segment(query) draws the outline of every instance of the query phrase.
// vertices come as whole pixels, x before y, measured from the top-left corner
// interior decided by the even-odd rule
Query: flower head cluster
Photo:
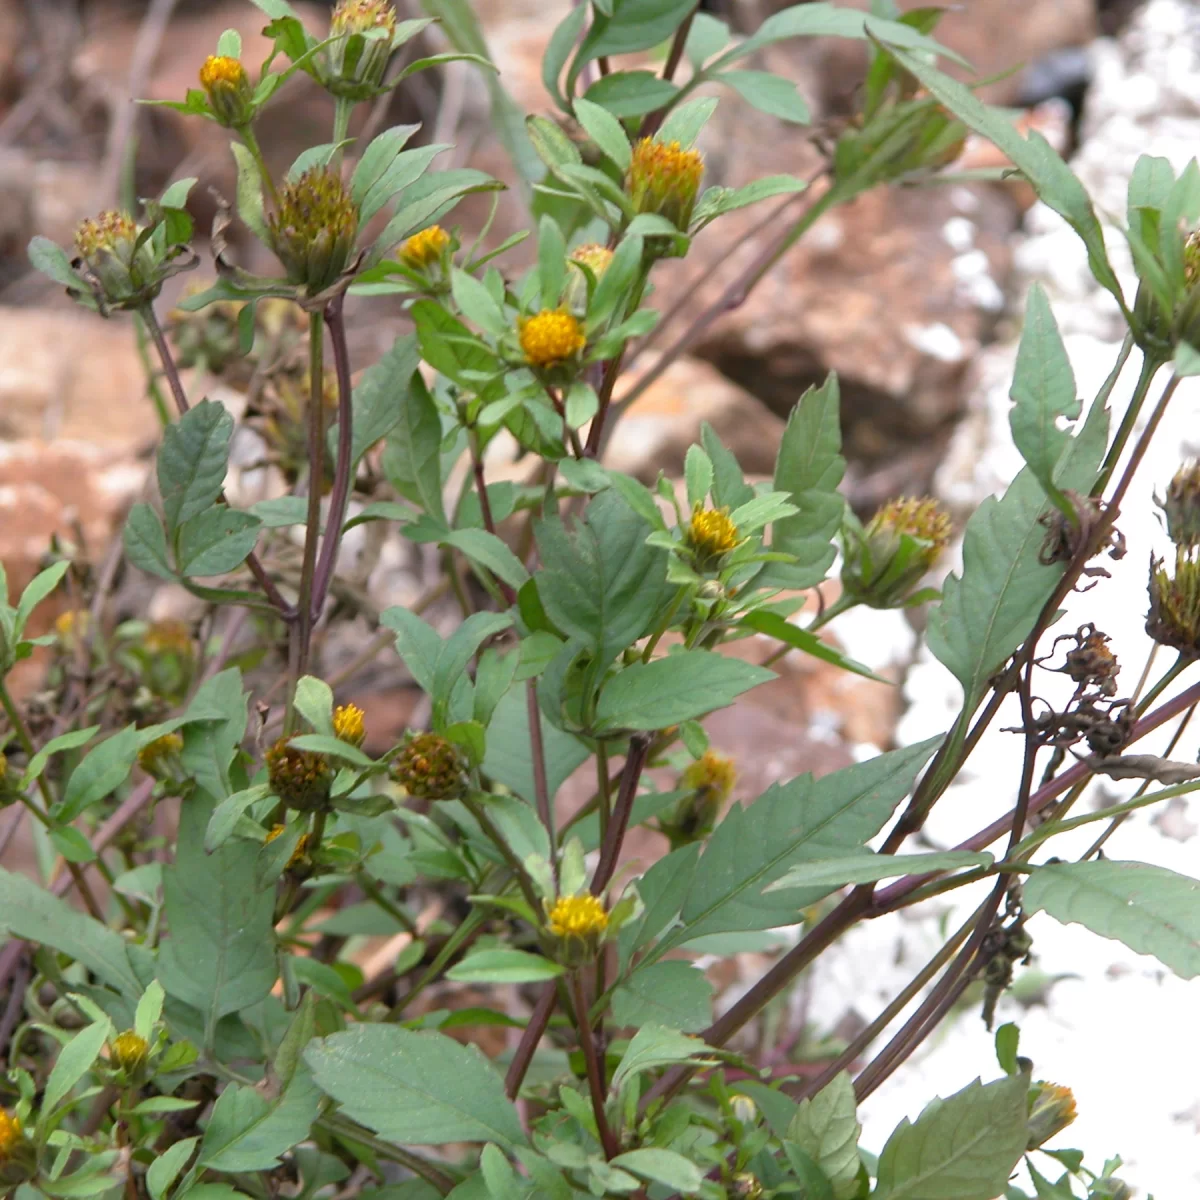
[[[661,215],[671,221],[680,231],[687,232],[703,175],[703,160],[698,151],[682,148],[678,141],[660,142],[650,138],[642,138],[633,146],[631,163],[626,176],[626,189],[635,212]]]
[[[1200,657],[1200,550],[1194,549],[1177,549],[1174,576],[1169,575],[1161,559],[1151,559],[1149,588],[1150,608],[1146,623],[1146,631],[1156,642],[1176,649],[1190,658]]]
[[[845,536],[845,558],[842,575],[842,584],[847,593],[856,600],[877,608],[895,607],[908,601],[918,582],[937,563],[949,542],[952,530],[949,516],[934,499],[899,498],[884,505],[863,528],[850,527]]]
[[[212,114],[218,123],[228,128],[239,129],[248,125],[254,117],[253,93],[254,89],[243,65],[237,58],[224,55],[214,55],[207,57],[199,72],[199,81],[208,99]]]
[[[1075,1099],[1070,1089],[1064,1086],[1042,1081],[1035,1083],[1030,1093],[1027,1149],[1032,1150],[1042,1145],[1075,1121],[1077,1115]]]
[[[411,236],[404,241],[397,252],[397,256],[401,263],[415,270],[422,271],[440,263],[451,242],[450,234],[440,226],[435,224]]]
[[[519,344],[526,360],[532,366],[540,368],[552,368],[576,357],[586,346],[586,336],[580,322],[571,312],[561,309],[544,309],[532,316],[521,319],[518,325]]]
[[[269,217],[268,226],[272,248],[287,272],[288,281],[304,288],[309,295],[314,295],[333,285],[346,269],[354,249],[359,223],[359,214],[346,189],[338,172],[327,167],[314,167],[280,187],[278,210]]]
[[[1169,537],[1175,545],[1185,549],[1200,545],[1200,461],[1193,460],[1181,466],[1168,486],[1165,500],[1157,501],[1165,515]]]
[[[366,100],[380,92],[392,51],[397,22],[392,0],[339,0],[331,16],[329,43],[322,52],[317,71],[321,83],[336,97],[358,101]]]
[[[310,812],[322,809],[327,803],[333,781],[333,771],[325,756],[315,752],[302,750],[292,746],[288,737],[279,739],[267,752],[266,757],[269,783],[273,792],[287,807],[301,811]]]
[[[392,775],[410,796],[437,801],[456,798],[462,791],[464,784],[464,767],[461,753],[453,743],[436,733],[425,733],[411,737],[393,764]]]
[[[155,298],[161,289],[162,279],[147,241],[141,238],[142,230],[128,211],[106,210],[94,217],[84,219],[77,227],[74,240],[77,256],[72,265],[87,280],[98,300],[119,308],[137,308]]]
[[[357,747],[362,745],[366,735],[364,710],[353,704],[337,706],[334,712],[332,721],[335,738]]]
[[[731,518],[727,507],[707,509],[698,501],[693,507],[692,514],[685,535],[685,544],[692,553],[700,570],[713,570],[719,567],[723,558],[734,550],[742,541],[739,530]]]

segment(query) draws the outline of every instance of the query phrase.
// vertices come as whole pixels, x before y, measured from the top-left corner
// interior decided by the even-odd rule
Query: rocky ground
[[[1091,282],[1074,236],[1016,183],[875,192],[825,218],[741,306],[714,324],[691,356],[670,367],[633,406],[609,452],[612,465],[646,478],[677,472],[702,420],[711,422],[750,472],[768,473],[786,414],[802,390],[833,368],[842,376],[850,499],[863,512],[895,493],[933,488],[963,518],[1019,467],[1007,433],[1008,389],[1024,292],[1034,279],[1045,285],[1071,352],[1081,395],[1093,395],[1121,340],[1115,312]],[[130,504],[142,494],[156,433],[141,357],[128,323],[92,318],[24,269],[22,248],[35,231],[66,243],[80,217],[115,201],[136,131],[141,195],[187,173],[229,193],[233,183],[219,130],[129,105],[130,92],[161,99],[181,97],[222,28],[236,27],[254,48],[260,23],[245,3],[180,4],[161,30],[130,0],[0,2],[0,555],[16,591],[33,575],[51,537],[68,539],[99,565]],[[1104,213],[1121,213],[1128,171],[1139,152],[1162,154],[1180,168],[1200,144],[1200,15],[1188,0],[1106,3],[1095,0],[972,0],[946,17],[941,36],[989,76],[1023,61],[1032,65],[989,86],[988,99],[1026,108],[1025,120],[1075,152],[1074,163]],[[1081,1115],[1073,1141],[1098,1156],[1119,1152],[1132,1163],[1127,1176],[1163,1199],[1189,1194],[1200,1178],[1193,1149],[1200,1129],[1200,1050],[1190,1028],[1197,990],[1113,944],[1035,919],[1039,971],[1061,980],[1002,1008],[1002,1019],[1019,1019],[1038,1071],[1075,1087]],[[902,683],[890,689],[786,659],[780,683],[712,720],[714,743],[743,762],[740,796],[749,800],[775,778],[835,767],[870,749],[915,740],[947,727],[958,698],[944,669],[921,653],[904,617],[852,615],[837,627],[852,654]],[[1146,463],[1121,527],[1135,550],[1096,591],[1074,600],[1063,627],[1094,619],[1108,634],[1133,683],[1145,657],[1145,556],[1164,542],[1150,504],[1183,454],[1200,452],[1200,389],[1180,388],[1154,460]],[[865,1020],[928,953],[935,928],[899,920],[868,928],[827,959],[799,995],[818,1033]],[[729,101],[704,136],[709,182],[732,185],[781,169],[803,175],[817,159],[808,133]],[[991,1045],[973,1012],[954,1024],[863,1110],[876,1140],[929,1097],[991,1070]],[[467,68],[407,91],[388,119],[424,121],[434,140],[455,142],[454,163],[508,173]],[[561,0],[485,0],[479,6],[505,84],[528,111],[546,109],[537,64]],[[695,312],[763,245],[753,209],[704,234],[692,258],[664,273],[655,302]],[[985,785],[1012,764],[1011,734],[988,737],[928,831],[933,842],[947,845],[1007,802]],[[798,80],[819,119],[844,113],[857,62],[854,45],[786,46],[763,63]],[[1165,821],[1131,820],[1113,856],[1141,857],[1200,874],[1186,804]],[[274,164],[325,138],[319,100],[300,86],[262,140]],[[419,593],[418,561],[399,546],[366,547],[366,589],[391,604]],[[360,678],[357,700],[394,731],[414,717],[411,693],[396,685],[393,660],[382,658]],[[366,366],[401,326],[395,312],[355,327],[355,366]],[[772,7],[764,0],[724,0],[723,11],[752,25]],[[497,236],[517,228],[523,216],[514,193],[499,210]],[[187,610],[177,595],[144,597],[157,615]],[[990,147],[971,144],[966,165],[995,163]],[[366,626],[336,650],[345,662],[360,650]],[[261,479],[235,479],[251,493]],[[633,375],[655,362],[648,350]]]

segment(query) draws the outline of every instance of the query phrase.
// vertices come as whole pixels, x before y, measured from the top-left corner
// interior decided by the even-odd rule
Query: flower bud
[[[1029,1106],[1027,1150],[1035,1150],[1075,1121],[1077,1113],[1074,1096],[1070,1090],[1064,1086],[1041,1081],[1032,1086]]]
[[[340,740],[356,747],[360,747],[365,739],[365,730],[364,711],[356,705],[350,704],[337,707],[333,714],[333,723],[334,736]]]
[[[763,1188],[756,1176],[749,1172],[741,1172],[733,1176],[730,1196],[739,1200],[758,1200],[763,1194]]]
[[[1151,559],[1149,587],[1150,608],[1145,627],[1148,635],[1156,642],[1176,649],[1190,659],[1200,654],[1200,550],[1194,548],[1189,550],[1177,549],[1174,578],[1168,575],[1161,559]]]
[[[138,764],[148,774],[159,779],[175,778],[176,768],[181,768],[180,756],[184,746],[183,738],[180,734],[172,732],[161,736],[151,741],[139,750],[137,757]]]
[[[595,243],[589,243],[579,247],[569,255],[568,263],[573,269],[569,273],[566,301],[569,308],[578,313],[586,312],[588,301],[589,287],[599,283],[611,263],[613,252],[606,247]],[[588,272],[592,278],[589,282]]]
[[[563,309],[543,309],[535,315],[520,319],[518,326],[519,343],[526,360],[533,367],[546,369],[560,367],[568,360],[575,359],[586,345],[586,337],[579,321],[573,314]]]
[[[922,578],[937,562],[950,539],[951,523],[948,514],[932,499],[901,498],[889,502],[875,514],[865,527],[849,524],[844,539],[843,587],[851,598],[875,608],[888,608],[902,605]]]
[[[758,1107],[751,1097],[740,1093],[734,1095],[731,1100],[731,1107],[735,1118],[744,1125],[757,1121],[759,1113]]]
[[[1169,537],[1176,546],[1187,549],[1200,544],[1200,462],[1192,460],[1179,468],[1168,487],[1165,501],[1156,499],[1156,503],[1164,510]]]
[[[153,255],[147,242],[138,243],[142,231],[130,215],[124,211],[106,210],[96,217],[82,220],[75,233],[76,258],[72,265],[87,278],[100,299],[115,307],[138,307],[155,298],[161,289],[161,279],[156,271]]]
[[[650,213],[664,216],[682,232],[687,232],[703,175],[703,160],[698,151],[681,147],[678,141],[663,143],[650,138],[642,138],[633,146],[631,163],[626,176],[626,189],[636,213]]]
[[[254,115],[253,97],[254,88],[243,65],[237,58],[221,55],[207,57],[199,73],[199,81],[207,97],[214,116],[218,123],[227,128],[240,129],[249,125]]]
[[[287,272],[288,281],[304,288],[311,297],[334,284],[346,269],[354,249],[358,228],[358,212],[337,172],[327,167],[314,167],[280,187],[278,210],[269,217],[268,226],[272,248]]]
[[[451,245],[451,235],[439,225],[433,225],[407,238],[397,251],[397,257],[402,264],[416,271],[427,272],[430,268],[441,264],[446,251]]]
[[[577,966],[594,957],[609,924],[609,915],[600,899],[589,893],[568,896],[560,896],[552,906],[546,904],[547,926],[548,932],[556,941],[557,956],[564,966]]]
[[[707,837],[712,832],[722,807],[729,798],[736,780],[736,771],[733,761],[708,749],[701,757],[689,765],[680,775],[677,787],[688,792],[677,804],[669,819],[662,821],[661,826],[673,849]]]
[[[7,1185],[15,1186],[32,1178],[36,1172],[36,1153],[25,1134],[19,1117],[0,1108],[0,1191],[7,1195]]]
[[[90,612],[85,609],[64,611],[55,619],[55,630],[63,649],[69,653],[74,653],[87,637],[90,625]]]
[[[284,805],[295,810],[309,812],[321,810],[327,803],[332,784],[333,772],[325,757],[321,754],[292,747],[289,738],[280,738],[267,752],[266,757],[269,783],[273,792]]]
[[[736,525],[730,518],[728,508],[704,509],[702,503],[698,502],[693,506],[692,516],[684,536],[684,545],[690,552],[697,569],[702,572],[718,570],[723,559],[741,543],[742,539]]]
[[[462,757],[459,748],[437,733],[425,733],[412,737],[394,762],[392,772],[394,778],[410,796],[437,801],[456,798],[462,791],[465,783]]]
[[[379,93],[392,53],[396,22],[395,10],[390,0],[339,0],[331,16],[330,43],[324,48],[318,70],[322,85],[334,96],[357,101],[368,99]]]
[[[110,1045],[110,1058],[113,1065],[130,1076],[138,1075],[147,1062],[149,1052],[148,1041],[132,1030],[126,1030],[117,1036]]]

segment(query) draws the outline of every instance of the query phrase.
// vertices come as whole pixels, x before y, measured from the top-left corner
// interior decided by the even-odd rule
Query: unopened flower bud
[[[139,1073],[146,1063],[149,1053],[148,1041],[132,1030],[126,1030],[117,1036],[110,1045],[110,1057],[114,1066],[131,1076]]]
[[[599,283],[612,261],[613,252],[606,247],[595,243],[589,243],[579,247],[571,253],[568,262],[574,269],[570,271],[566,299],[568,307],[576,312],[582,313],[586,311],[590,286]]]
[[[139,307],[156,297],[161,289],[161,280],[156,273],[153,255],[147,243],[138,244],[141,231],[132,216],[123,211],[107,210],[95,217],[83,220],[75,232],[75,247],[78,255],[73,264],[98,294],[99,299],[115,307]]]
[[[248,125],[254,117],[253,95],[254,88],[243,65],[236,57],[216,55],[206,59],[199,73],[199,81],[207,97],[216,121],[226,128],[240,129]]]
[[[951,523],[948,514],[932,499],[901,498],[887,503],[861,528],[855,523],[848,528],[845,537],[842,583],[846,592],[857,601],[876,608],[897,607],[905,602],[921,579],[938,561],[950,539]]]
[[[267,220],[272,248],[285,268],[289,282],[304,287],[309,295],[317,294],[334,284],[345,270],[353,252],[358,230],[358,212],[337,172],[327,167],[313,167],[280,188],[278,210]]]
[[[735,1118],[744,1125],[757,1121],[759,1113],[758,1107],[751,1097],[740,1093],[733,1096],[731,1102],[731,1107]]]
[[[32,1178],[36,1172],[36,1152],[24,1132],[21,1122],[17,1116],[4,1109],[0,1109],[0,1190],[7,1194],[7,1187],[13,1187]]]
[[[340,740],[356,747],[361,746],[365,738],[365,715],[363,710],[356,705],[348,704],[336,708],[333,714],[333,728],[335,737]]]
[[[1155,500],[1164,511],[1169,537],[1176,546],[1187,549],[1200,544],[1200,461],[1193,460],[1180,467],[1168,486],[1166,500]]]
[[[396,28],[396,14],[391,0],[339,0],[331,16],[330,43],[324,48],[318,71],[323,86],[335,96],[358,101],[368,99],[379,92],[393,51],[393,40]]]
[[[579,321],[573,314],[563,309],[544,309],[534,315],[520,320],[518,326],[519,343],[526,360],[532,366],[545,369],[560,367],[569,360],[575,359],[586,345],[586,337]]]
[[[735,523],[731,520],[728,508],[706,509],[698,501],[693,507],[692,515],[684,537],[685,546],[690,550],[697,569],[702,572],[719,569],[723,559],[741,543],[742,539]]]
[[[161,736],[151,741],[139,750],[137,760],[140,767],[148,774],[156,778],[162,779],[174,777],[175,772],[172,768],[180,765],[179,759],[184,747],[184,741],[180,734],[172,732]]]
[[[682,233],[687,231],[695,204],[704,169],[701,155],[693,149],[683,149],[677,141],[666,143],[643,137],[633,146],[631,163],[626,176],[626,189],[635,212],[656,214],[668,218]]]
[[[1156,642],[1176,649],[1189,658],[1195,658],[1200,652],[1200,549],[1177,549],[1174,576],[1169,575],[1161,559],[1151,559],[1149,587],[1150,608],[1146,623],[1146,632]]]
[[[290,738],[281,738],[267,751],[266,761],[271,789],[281,802],[290,808],[305,812],[317,811],[325,807],[332,786],[333,772],[326,758],[318,753],[299,749],[290,745]]]
[[[678,788],[687,792],[677,803],[670,817],[662,821],[662,831],[667,835],[672,849],[703,839],[711,833],[722,808],[729,797],[736,781],[736,770],[732,760],[722,756],[710,749],[685,769],[679,777]]]
[[[414,270],[425,272],[431,268],[440,264],[447,249],[451,244],[450,234],[439,225],[433,225],[411,236],[404,241],[397,252],[397,256],[400,262]]]
[[[412,737],[394,762],[392,772],[394,779],[412,796],[436,801],[456,798],[462,791],[465,783],[462,755],[457,747],[439,734],[425,733]]]
[[[1076,1120],[1075,1097],[1067,1087],[1046,1082],[1036,1082],[1032,1088],[1029,1108],[1027,1149],[1032,1150],[1038,1148]]]

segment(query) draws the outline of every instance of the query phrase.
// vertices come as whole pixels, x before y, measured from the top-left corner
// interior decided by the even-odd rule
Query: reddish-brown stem
[[[552,866],[556,880],[558,875],[558,863],[555,848],[557,842],[552,798],[549,789],[541,717],[536,684],[536,680],[529,679],[526,689],[527,717],[530,739],[532,769],[537,812],[550,840]]]
[[[505,1077],[506,1093],[510,1100],[515,1100],[538,1045],[547,1028],[557,1002],[557,986],[551,981],[545,984],[542,993],[533,1010]]]
[[[583,1054],[594,1116],[600,1141],[606,1158],[612,1160],[619,1152],[619,1145],[609,1125],[605,1109],[605,1094],[593,1032],[588,1017],[588,1008],[579,971],[570,972],[570,987],[576,1014],[579,1043]]]
[[[678,28],[671,45],[661,76],[663,81],[668,82],[672,80],[682,58],[687,39],[698,7],[696,5]],[[639,130],[639,136],[651,138],[661,125],[669,108],[669,104],[648,115]]]
[[[632,811],[642,771],[645,765],[653,738],[653,734],[639,733],[631,736],[618,793],[609,825],[608,835],[601,849],[600,858],[591,886],[592,892],[598,895],[609,883],[615,871]]]

